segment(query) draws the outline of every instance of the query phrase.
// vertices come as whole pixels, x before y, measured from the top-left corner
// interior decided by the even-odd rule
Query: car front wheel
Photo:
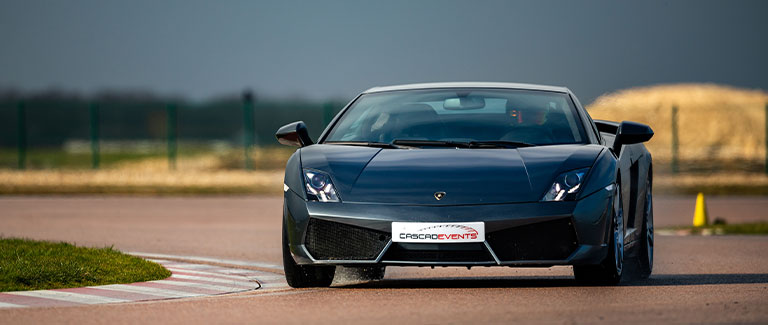
[[[296,288],[315,287],[329,287],[333,280],[335,271],[335,266],[298,265],[294,260],[291,254],[288,242],[286,226],[283,222],[282,237],[282,245],[283,263],[284,271],[287,283],[292,287]]]
[[[621,199],[621,188],[619,184],[616,184],[612,213],[611,227],[612,233],[609,242],[609,251],[606,257],[600,264],[594,265],[575,265],[573,268],[575,278],[579,282],[590,285],[617,285],[621,280],[624,264],[624,237],[625,233],[623,221],[623,206]]]
[[[654,249],[654,231],[653,214],[652,191],[652,182],[649,176],[646,182],[646,193],[643,222],[639,250],[640,248],[640,253],[637,259],[639,268],[639,276],[644,279],[649,277],[651,275],[653,267]]]

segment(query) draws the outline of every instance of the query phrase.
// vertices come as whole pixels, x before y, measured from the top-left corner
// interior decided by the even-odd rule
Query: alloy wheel
[[[614,251],[614,260],[617,274],[621,275],[623,267],[624,253],[624,232],[623,211],[623,207],[621,195],[621,190],[617,188],[616,200],[614,204],[613,225],[614,223],[613,232],[615,246]]]
[[[652,197],[651,184],[649,180],[647,184],[646,197],[646,201],[644,215],[646,216],[645,220],[646,236],[646,245],[648,261],[648,266],[652,268],[653,263],[654,243],[654,230],[652,214]]]

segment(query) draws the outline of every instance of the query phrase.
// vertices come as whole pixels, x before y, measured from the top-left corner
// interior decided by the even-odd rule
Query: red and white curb
[[[195,263],[194,257],[155,254],[133,253],[162,265],[173,273],[170,277],[162,280],[124,284],[118,284],[77,288],[7,292],[0,292],[0,308],[46,307],[61,306],[73,306],[158,300],[228,294],[259,289],[259,293],[289,289],[282,274],[272,272]],[[235,264],[209,258],[201,258],[200,262],[245,266],[251,262],[239,261]],[[254,262],[264,269],[276,269],[277,266]],[[170,258],[186,261],[176,261],[167,259]]]

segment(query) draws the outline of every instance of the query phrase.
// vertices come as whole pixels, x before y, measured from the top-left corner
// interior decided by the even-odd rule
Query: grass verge
[[[244,169],[245,163],[242,149],[231,149],[215,150],[200,148],[180,148],[177,158],[177,169],[189,171],[235,171]],[[147,152],[133,152],[127,151],[115,152],[100,152],[100,169],[116,169],[130,171],[157,172],[169,172],[168,156],[164,150],[154,150]],[[91,169],[92,157],[90,152],[70,152],[56,148],[35,148],[27,151],[26,160],[26,167],[30,170],[82,170],[87,171]],[[253,147],[250,151],[250,157],[254,169],[259,170],[283,169],[289,157],[295,152],[297,148],[281,146],[283,147]],[[18,152],[14,149],[0,148],[0,169],[16,169],[18,162]]]
[[[0,238],[0,292],[66,288],[147,281],[163,279],[171,275],[170,271],[156,263],[122,253],[110,247],[100,248],[79,247],[68,243],[58,242],[35,241],[26,239],[8,238]]]
[[[134,170],[105,170],[93,171],[41,170],[19,171],[0,169],[0,194],[15,195],[42,194],[136,194],[140,195],[185,194],[273,194],[277,195],[282,194],[283,170],[257,171],[195,171],[157,172]]]
[[[683,235],[768,235],[768,222],[758,222],[756,223],[726,224],[716,225],[710,225],[702,227],[693,227],[689,226],[679,227],[671,227],[658,229],[662,233],[676,234]]]
[[[681,174],[677,175],[663,174],[654,175],[654,194],[671,194],[694,195],[700,192],[710,195],[768,195],[768,175],[761,173],[742,173],[725,171],[724,172],[701,174]]]

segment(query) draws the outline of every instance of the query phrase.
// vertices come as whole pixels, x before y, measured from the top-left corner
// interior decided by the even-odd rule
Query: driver
[[[506,107],[506,111],[510,126],[509,131],[500,140],[522,142],[536,144],[543,144],[552,143],[553,137],[551,132],[548,127],[544,125],[547,121],[549,109],[545,103],[525,102],[516,102],[508,100]]]
[[[507,114],[513,125],[526,126],[542,126],[547,120],[548,107],[538,107],[534,104],[530,103],[515,104],[508,101],[506,109]]]

